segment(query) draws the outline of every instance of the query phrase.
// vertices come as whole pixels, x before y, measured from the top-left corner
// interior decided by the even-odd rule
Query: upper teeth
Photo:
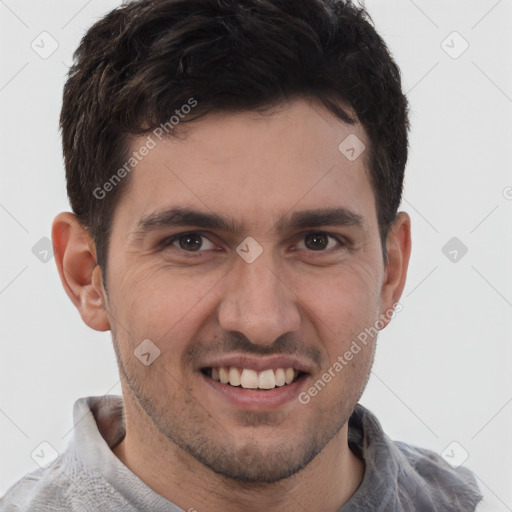
[[[290,384],[294,379],[298,375],[299,371],[292,368],[279,368],[275,370],[269,369],[258,372],[254,370],[245,368],[241,369],[234,367],[213,367],[211,370],[211,377],[217,381],[234,386],[240,386],[246,389],[272,389],[278,386],[282,386],[286,384]]]

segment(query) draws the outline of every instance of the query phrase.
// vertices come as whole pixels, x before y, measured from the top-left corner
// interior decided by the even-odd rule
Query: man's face
[[[381,291],[385,273],[373,194],[363,155],[351,162],[337,147],[352,133],[368,146],[368,140],[360,125],[346,126],[321,107],[301,100],[270,114],[244,113],[211,115],[189,125],[186,138],[162,141],[137,165],[115,211],[109,250],[107,303],[125,390],[134,394],[145,413],[164,437],[219,474],[247,481],[277,481],[303,468],[345,425],[366,384],[373,358],[375,340],[371,340],[305,405],[299,398],[347,351],[360,332],[373,325],[391,305],[383,303]],[[160,350],[160,355],[147,366],[133,354],[146,338]],[[225,380],[224,370],[237,385],[237,374],[245,386],[260,386],[272,389],[247,389],[218,381]],[[296,378],[291,384],[282,385],[283,373],[280,369]],[[146,136],[132,142],[133,152],[146,143]],[[148,362],[154,354],[148,344],[142,359]]]

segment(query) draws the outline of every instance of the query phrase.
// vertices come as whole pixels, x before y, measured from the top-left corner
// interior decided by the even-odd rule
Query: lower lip
[[[297,380],[290,384],[274,388],[270,390],[264,391],[245,389],[221,383],[199,372],[204,382],[214,390],[217,394],[221,394],[223,398],[242,409],[249,410],[269,410],[276,409],[293,400],[298,400],[298,395],[307,386],[308,375],[303,375]]]

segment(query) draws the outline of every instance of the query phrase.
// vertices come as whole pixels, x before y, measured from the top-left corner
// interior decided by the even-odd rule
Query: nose
[[[253,263],[247,263],[241,259],[236,262],[234,268],[225,284],[225,291],[219,307],[218,318],[221,328],[227,331],[234,331],[244,334],[253,344],[270,345],[280,336],[298,330],[300,323],[300,312],[297,306],[297,298],[291,289],[293,284],[277,271],[272,269],[270,260],[262,255]]]

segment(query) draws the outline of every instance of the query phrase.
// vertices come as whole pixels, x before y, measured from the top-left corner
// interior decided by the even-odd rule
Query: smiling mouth
[[[208,367],[201,370],[204,375],[218,382],[234,387],[250,390],[271,390],[277,387],[287,386],[306,376],[307,374],[299,370],[290,367],[288,368],[268,369],[261,371],[256,371],[252,369],[233,367]]]

